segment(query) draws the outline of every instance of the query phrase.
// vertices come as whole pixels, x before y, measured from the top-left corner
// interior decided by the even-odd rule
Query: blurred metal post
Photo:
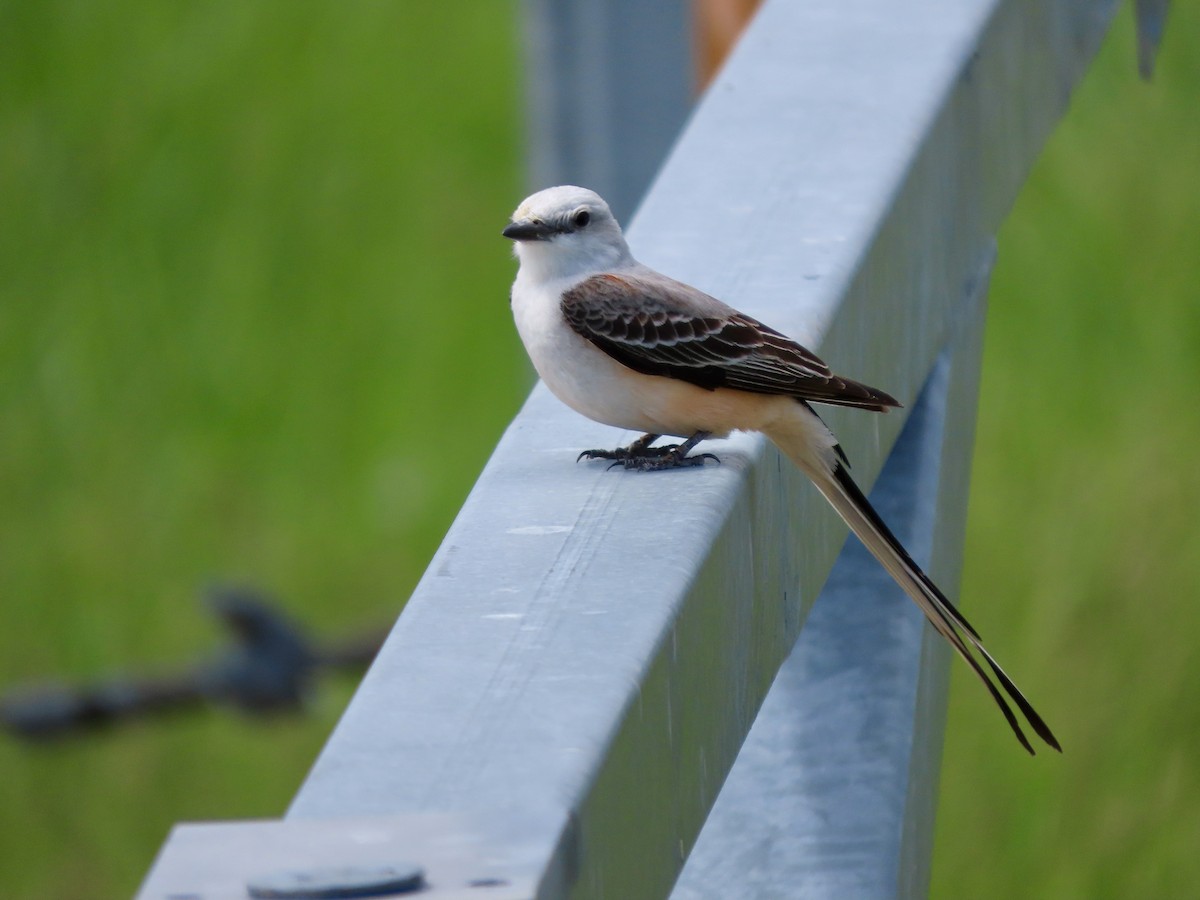
[[[662,898],[668,895],[845,539],[846,529],[800,475],[759,437],[742,434],[712,445],[723,465],[649,477],[574,462],[580,448],[615,444],[622,436],[570,413],[539,385],[504,436],[338,727],[282,821],[177,826],[148,877],[141,897],[245,897],[247,881],[277,868],[351,867],[356,875],[423,866],[430,898]],[[949,587],[959,566],[983,293],[997,229],[1111,19],[1109,0],[846,0],[834,6],[773,0],[764,6],[680,138],[628,231],[636,255],[799,338],[851,376],[883,386],[911,407],[887,416],[828,410],[864,488],[873,483],[908,417],[914,422],[876,499]],[[803,645],[785,675],[717,818],[716,860],[708,838],[679,886],[680,897],[919,895],[927,879],[945,683],[941,650],[925,649],[924,628],[871,564],[848,556],[810,645]],[[775,751],[800,791],[777,797],[762,757]],[[777,856],[762,849],[796,824],[805,830]],[[795,678],[816,689],[795,701]],[[997,720],[996,740],[1011,739]]]
[[[590,186],[606,198],[621,221],[628,221],[686,120],[693,96],[690,0],[524,0],[525,82],[527,101],[527,161],[531,190],[558,184],[578,184]]]

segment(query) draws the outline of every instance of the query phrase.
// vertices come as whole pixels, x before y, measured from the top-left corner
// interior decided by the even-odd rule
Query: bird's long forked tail
[[[854,481],[840,459],[829,469],[813,470],[813,466],[805,460],[796,461],[864,545],[915,602],[938,632],[944,636],[985,685],[1020,742],[1031,755],[1035,753],[1008,701],[970,650],[971,646],[980,653],[1004,691],[1021,711],[1036,734],[1051,747],[1060,752],[1061,747],[1049,728],[1015,684],[985,648],[977,632],[908,554]]]

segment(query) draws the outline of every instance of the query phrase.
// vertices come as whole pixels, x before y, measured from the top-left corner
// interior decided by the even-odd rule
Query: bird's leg
[[[614,460],[612,467],[619,466],[640,471],[649,471],[702,465],[707,458],[720,463],[719,458],[710,453],[703,453],[692,456],[687,455],[697,444],[710,436],[710,432],[698,431],[681,444],[673,444],[660,447],[648,446],[661,435],[653,434],[644,435],[628,447],[610,451],[593,450],[582,453],[579,458]]]

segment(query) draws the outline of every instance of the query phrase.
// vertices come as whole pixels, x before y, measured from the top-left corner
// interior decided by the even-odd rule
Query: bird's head
[[[523,268],[529,267],[536,276],[546,279],[579,276],[628,264],[632,259],[619,225],[604,200],[593,191],[575,186],[559,186],[543,190],[525,199],[513,214],[511,222],[503,231],[503,235],[515,242],[515,250]]]

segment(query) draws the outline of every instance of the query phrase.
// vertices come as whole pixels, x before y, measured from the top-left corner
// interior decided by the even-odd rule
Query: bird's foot
[[[710,459],[720,464],[720,459],[712,453],[687,454],[703,437],[695,436],[682,444],[672,444],[660,447],[649,446],[660,436],[647,434],[627,447],[610,450],[595,449],[583,451],[576,460],[590,459],[612,460],[609,469],[619,467],[639,471],[654,471],[703,465],[705,461]]]
[[[703,465],[706,460],[712,460],[720,464],[720,458],[710,452],[689,455],[678,445],[668,445],[660,448],[650,448],[656,451],[653,455],[631,456],[613,463],[609,468],[618,466],[639,471],[652,471],[699,466]]]

